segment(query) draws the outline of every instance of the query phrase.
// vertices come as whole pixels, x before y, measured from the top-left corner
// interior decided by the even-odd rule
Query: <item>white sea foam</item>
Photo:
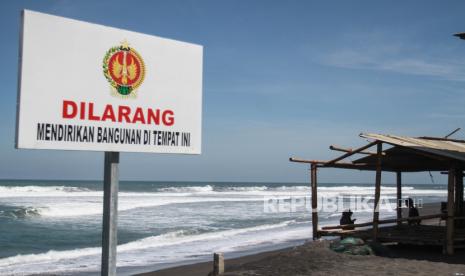
[[[80,196],[96,196],[101,194],[101,192],[93,191],[86,188],[79,187],[59,186],[0,186],[0,198],[17,197],[45,197]]]
[[[206,186],[196,186],[176,187],[170,187],[162,188],[158,189],[158,191],[163,192],[182,193],[209,192],[213,191],[213,186],[209,185],[204,185]]]
[[[159,189],[153,192],[120,192],[121,197],[122,196],[170,195],[174,196],[178,194],[182,196],[197,194],[210,194],[214,195],[231,193],[235,194],[252,195],[286,194],[290,193],[301,194],[310,192],[310,187],[306,186],[287,186],[273,187],[261,186],[239,187],[216,187],[209,185],[199,186],[169,187]],[[65,196],[69,197],[76,196],[101,196],[103,192],[80,187],[58,186],[0,186],[0,198],[11,197],[54,197]],[[373,186],[348,186],[347,185],[330,187],[322,186],[318,188],[319,194],[343,194],[348,195],[371,194],[375,191]],[[412,194],[445,194],[447,190],[429,189],[420,189],[409,186],[402,187],[403,193]],[[385,194],[396,194],[396,187],[382,186],[381,191]]]
[[[265,197],[276,196],[302,197],[310,195],[310,189],[306,186],[285,186],[272,188],[264,186],[240,187],[223,187],[219,190],[215,190],[210,184],[203,186],[192,186],[163,188],[156,192],[120,192],[119,212],[139,208],[153,207],[171,204],[212,202],[238,202],[263,201]],[[78,187],[56,186],[0,186],[0,203],[21,208],[26,207],[34,208],[34,216],[38,215],[46,217],[67,217],[97,215],[102,213],[102,192]],[[327,187],[323,186],[319,188],[319,197],[358,196],[372,197],[375,188],[367,186],[343,186]],[[403,196],[446,196],[447,190],[425,189],[417,189],[408,186],[403,188]],[[392,198],[396,193],[396,187],[382,186],[382,195]]]
[[[146,196],[148,197],[125,198],[123,197],[119,199],[118,211],[125,211],[140,208],[154,207],[172,204],[210,202],[231,202],[254,201],[262,201],[262,197],[246,198],[237,198],[215,197],[208,198],[192,197],[154,197]],[[54,202],[40,203],[42,207],[38,208],[40,215],[46,217],[68,217],[79,216],[96,215],[102,213],[102,202],[101,199],[97,201],[83,201],[85,200],[69,202]]]
[[[239,248],[244,249],[262,243],[277,243],[289,240],[302,239],[309,235],[308,224],[298,224],[291,228],[287,227],[296,222],[292,220],[274,224],[238,229],[192,235],[186,235],[184,231],[176,231],[161,235],[148,237],[118,246],[118,266],[136,266],[147,265],[154,262],[179,261],[183,259],[194,258],[208,255],[214,250],[221,249],[223,253],[233,251]],[[49,251],[45,253],[22,255],[0,259],[0,275],[22,275],[32,273],[69,273],[77,271],[97,271],[99,267],[99,256],[102,249],[98,247],[86,248],[62,251]],[[185,244],[180,251],[179,244]]]

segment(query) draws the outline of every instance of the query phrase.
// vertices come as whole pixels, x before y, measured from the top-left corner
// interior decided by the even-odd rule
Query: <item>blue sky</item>
[[[361,131],[415,136],[428,135],[443,136],[458,127],[465,127],[465,41],[452,37],[452,33],[465,32],[465,2],[459,1],[130,1],[2,1],[0,5],[0,31],[2,35],[0,76],[2,99],[0,103],[0,178],[65,179],[102,179],[103,153],[30,150],[15,150],[14,143],[20,10],[29,9],[115,27],[204,45],[204,85],[203,154],[199,156],[185,156],[123,153],[121,157],[121,179],[146,180],[245,181],[303,182],[308,180],[307,166],[287,162],[290,155],[311,159],[329,159],[338,154],[327,149],[330,144],[355,147],[367,142],[357,136]],[[322,182],[369,182],[374,180],[374,174],[336,170],[323,170],[320,177]],[[406,182],[432,183],[427,173],[406,175]],[[444,182],[444,178],[435,173],[435,182]],[[386,174],[385,182],[393,181],[392,175]],[[455,138],[465,138],[463,129]]]

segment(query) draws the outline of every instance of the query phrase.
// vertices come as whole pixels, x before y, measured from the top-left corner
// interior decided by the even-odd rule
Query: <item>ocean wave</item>
[[[93,190],[86,188],[82,187],[64,186],[0,186],[0,198],[30,197],[103,197],[103,192],[99,190]],[[158,192],[136,191],[120,191],[119,194],[122,197],[138,197],[155,196],[162,194]],[[163,196],[171,195],[174,196],[178,195],[182,196],[188,193],[181,193],[163,193]]]
[[[40,210],[39,208],[31,207],[18,207],[20,208],[15,208],[8,210],[1,210],[0,213],[0,217],[7,217],[17,219],[22,219],[30,217],[36,217],[40,216]]]
[[[118,266],[131,265],[140,264],[142,258],[140,252],[146,252],[150,254],[148,261],[153,262],[153,252],[159,252],[151,249],[175,246],[182,244],[197,244],[197,246],[207,246],[221,243],[211,241],[220,241],[229,243],[233,240],[238,240],[232,244],[235,246],[243,246],[254,241],[261,242],[260,237],[264,237],[263,232],[287,227],[293,224],[305,224],[299,223],[294,220],[290,220],[274,224],[269,224],[246,228],[226,230],[222,231],[197,234],[195,231],[179,230],[155,236],[151,236],[120,245],[118,245],[117,250],[119,255],[118,262]],[[86,248],[60,251],[52,250],[44,253],[20,255],[0,259],[0,273],[3,275],[9,274],[13,275],[35,273],[58,273],[98,269],[99,263],[95,261],[101,253],[101,247],[90,247]],[[301,231],[297,234],[293,233],[287,237],[278,231],[280,240],[291,239],[301,237]],[[191,248],[191,252],[182,252],[191,254],[198,253],[195,248]],[[130,252],[135,252],[136,258],[124,259],[135,255]],[[183,256],[173,254],[171,257],[179,258]],[[229,251],[235,247],[228,245]],[[208,254],[209,249],[201,253]],[[271,239],[268,235],[266,239]],[[170,252],[171,248],[166,251]]]
[[[264,231],[279,228],[287,227],[291,224],[299,224],[294,220],[290,220],[275,224],[267,224],[253,227],[220,231],[216,232],[211,232],[194,235],[192,235],[192,231],[180,230],[173,232],[156,236],[152,236],[131,242],[118,246],[118,250],[122,252],[129,250],[135,250],[181,244],[183,243],[201,241],[213,239],[226,238],[239,235],[246,234],[246,233]],[[305,222],[299,222],[302,224]]]
[[[156,191],[160,192],[181,193],[206,193],[210,194],[225,193],[239,193],[270,192],[296,191],[308,190],[307,186],[284,186],[278,187],[256,186],[218,186],[206,185],[204,186],[193,186],[171,187],[161,188]]]
[[[193,186],[173,187],[167,187],[158,189],[159,192],[181,193],[203,192],[209,192],[213,191],[213,186],[209,185],[204,185],[206,186]]]
[[[119,191],[119,211],[125,211],[140,208],[155,207],[164,205],[217,202],[257,202],[266,200],[272,197],[308,197],[312,194],[308,186],[280,186],[276,187],[260,186],[238,186],[240,187],[206,185],[200,186],[165,187],[155,191],[147,192]],[[102,214],[102,192],[80,187],[56,186],[0,186],[0,198],[3,198],[2,204],[19,209],[15,212],[5,213],[1,215],[17,218],[38,216],[49,217],[70,217]],[[356,186],[343,185],[330,187],[324,186],[318,188],[318,197],[348,197],[352,196],[373,197],[374,193],[374,187],[368,186]],[[428,196],[445,196],[448,191],[436,189],[419,189],[411,186],[407,186],[402,189],[403,197]],[[382,196],[389,198],[395,197],[396,187],[382,186],[381,191]]]
[[[66,192],[70,193],[75,192],[84,192],[91,191],[90,189],[82,187],[64,186],[0,186],[0,192],[16,191],[21,192]]]
[[[194,186],[170,187],[158,189],[159,192],[182,193],[186,195],[190,193],[195,194],[216,194],[227,193],[247,195],[266,195],[293,194],[300,195],[305,194],[309,195],[311,191],[310,186],[305,186],[301,185],[297,186],[285,186],[271,187],[263,185],[264,186],[218,186],[206,185],[204,186]],[[342,185],[340,186],[321,186],[317,188],[320,195],[355,195],[374,194],[375,186],[358,186]],[[401,187],[404,194],[417,194],[422,195],[429,194],[433,195],[438,194],[438,195],[445,194],[447,190],[433,189],[421,189],[410,186]],[[382,186],[381,189],[382,194],[396,194],[398,188],[390,186]]]
[[[85,195],[90,196],[94,196],[102,193],[100,192],[91,190],[87,188],[82,187],[62,186],[0,186],[0,198],[17,197],[40,197],[73,196],[81,196]]]
[[[223,186],[205,185],[203,186],[177,186],[160,188],[154,191],[119,191],[120,196],[131,196],[135,197],[140,196],[179,196],[200,195],[204,194],[211,195],[225,194],[250,195],[268,195],[291,194],[301,195],[310,194],[311,190],[309,186],[280,186],[276,187],[262,186]],[[62,196],[71,197],[80,197],[84,196],[93,197],[101,197],[103,192],[82,187],[62,186],[0,186],[0,198],[17,197],[58,197]],[[320,195],[353,195],[374,194],[374,186],[353,186],[345,185],[328,187],[323,185],[317,188]],[[441,195],[447,192],[445,189],[433,189],[417,188],[410,186],[406,186],[402,188],[404,194],[418,195],[435,194]],[[396,194],[396,187],[388,186],[382,186],[381,189],[382,194]]]
[[[245,192],[264,191],[273,189],[266,186],[256,186],[242,187],[238,186],[240,187],[228,187],[218,188],[217,191],[222,192],[231,192],[229,191],[236,192]]]
[[[118,210],[120,212],[141,208],[156,207],[165,205],[176,204],[202,203],[211,202],[257,202],[264,201],[262,197],[239,198],[223,197],[211,197],[207,198],[197,197],[122,197],[119,199]],[[61,218],[102,214],[102,200],[100,199],[91,201],[79,200],[60,202],[55,201],[51,202],[40,202],[36,203],[38,207],[39,215],[46,217]]]

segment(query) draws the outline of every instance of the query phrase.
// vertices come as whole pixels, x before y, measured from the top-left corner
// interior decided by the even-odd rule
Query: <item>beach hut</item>
[[[434,137],[409,137],[393,135],[369,134],[363,133],[359,136],[372,141],[358,149],[344,148],[330,145],[330,149],[345,153],[329,161],[313,160],[306,160],[290,157],[290,161],[310,164],[313,239],[326,235],[353,236],[384,242],[398,242],[408,244],[431,245],[443,245],[443,252],[452,255],[455,248],[465,246],[465,229],[457,226],[463,225],[464,216],[463,191],[463,171],[465,167],[465,140]],[[375,171],[375,186],[373,218],[371,222],[355,224],[351,225],[352,231],[339,225],[322,227],[320,230],[318,226],[317,174],[318,170],[323,168],[336,168],[369,171]],[[402,173],[436,171],[448,174],[447,197],[447,208],[442,213],[439,207],[437,213],[410,218],[402,218],[401,206],[397,204],[397,219],[379,220],[379,209],[382,172],[391,172],[396,174],[397,184],[397,202],[402,202]],[[437,225],[408,225],[403,222],[409,221],[433,219],[433,218],[446,220],[445,226]],[[364,156],[352,161],[344,161],[349,157],[356,154]],[[369,150],[373,147],[377,150]],[[381,228],[380,225],[387,225]]]

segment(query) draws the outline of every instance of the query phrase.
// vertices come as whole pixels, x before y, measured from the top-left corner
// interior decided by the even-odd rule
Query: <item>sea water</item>
[[[273,204],[284,198],[302,198],[310,196],[310,186],[300,183],[260,183],[144,182],[122,181],[120,185],[118,227],[118,275],[125,275],[154,270],[177,265],[210,260],[213,252],[224,252],[228,258],[302,243],[312,238],[311,209],[298,205],[302,208],[282,208]],[[101,261],[102,181],[44,181],[0,180],[0,275],[54,274],[63,275],[98,275]],[[319,184],[319,197],[374,197],[374,184]],[[412,197],[425,203],[445,200],[447,191],[445,185],[405,185],[402,190],[404,197]],[[340,213],[321,210],[319,220],[319,225],[338,224]],[[357,222],[369,221],[372,216],[372,210],[353,212]],[[395,185],[382,185],[382,197],[395,198],[396,190]],[[394,212],[382,211],[382,216],[395,216]]]

